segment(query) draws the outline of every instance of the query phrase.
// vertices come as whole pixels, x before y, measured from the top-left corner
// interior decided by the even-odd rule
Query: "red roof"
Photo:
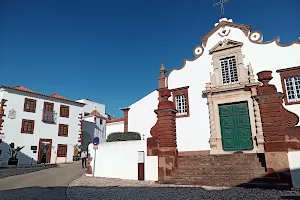
[[[12,87],[15,89],[26,92],[35,93],[37,93],[29,89],[24,87],[24,86],[19,85],[19,86]]]
[[[68,100],[68,99],[58,94],[53,94],[49,96],[59,99]]]
[[[94,116],[103,117],[96,109],[92,111],[88,116]]]
[[[16,90],[28,93],[30,93],[46,97],[48,97],[52,98],[66,101],[82,105],[86,105],[83,103],[78,102],[71,100],[70,100],[64,97],[59,95],[59,94],[46,95],[38,93],[29,89],[24,87],[25,86],[18,85],[20,86],[11,87],[0,85],[0,88],[4,88],[9,89]]]

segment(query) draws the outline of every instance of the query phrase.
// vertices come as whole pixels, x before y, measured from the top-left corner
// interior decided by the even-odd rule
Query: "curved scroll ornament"
[[[263,41],[263,36],[261,32],[259,31],[254,31],[250,33],[249,37],[248,37],[251,42],[258,44],[270,44],[274,42],[279,46],[282,47],[286,47],[290,46],[294,44],[300,44],[300,39],[294,41],[288,44],[281,44],[279,43],[280,39],[280,37],[277,37],[270,41],[264,42]]]
[[[297,114],[294,113],[289,111],[281,105],[281,108],[284,115],[283,114],[284,118],[284,123],[285,127],[292,127],[296,126],[299,122],[299,118]]]
[[[204,50],[205,49],[201,46],[197,46],[194,48],[194,52],[193,52],[195,56],[195,57],[199,57],[203,54]]]
[[[229,27],[223,27],[225,28],[220,28],[218,32],[218,35],[222,37],[228,36],[229,35],[231,30],[230,31]]]
[[[252,32],[249,36],[249,40],[254,43],[258,43],[262,42],[262,37],[263,37],[261,32],[257,31]]]
[[[156,123],[150,130],[150,133],[153,138],[157,138],[158,136],[158,119]]]

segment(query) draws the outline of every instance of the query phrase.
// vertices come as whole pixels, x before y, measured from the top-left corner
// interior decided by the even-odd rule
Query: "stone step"
[[[208,186],[227,187],[234,187],[243,184],[247,183],[247,181],[243,180],[229,180],[231,179],[225,180],[207,179],[196,179],[198,178],[190,179],[182,179],[179,178],[175,179],[168,179],[164,181],[164,183],[169,184],[189,185],[195,185]]]
[[[243,162],[247,163],[252,162],[259,162],[259,158],[257,157],[218,157],[200,156],[191,156],[189,157],[179,157],[178,160],[180,162],[188,162],[192,161],[203,162]]]
[[[212,167],[217,166],[215,167],[230,166],[234,166],[232,167],[241,166],[258,167],[262,167],[262,165],[261,163],[257,161],[257,162],[248,163],[234,162],[213,162],[215,163],[207,162],[203,162],[195,161],[185,162],[179,161],[178,164],[178,166],[197,166],[208,167]]]
[[[258,171],[224,171],[220,170],[211,172],[212,171],[203,171],[179,170],[174,170],[176,171],[172,171],[170,175],[175,177],[179,177],[185,176],[189,177],[198,176],[214,176],[218,175],[237,176],[257,176],[261,177],[267,174],[266,173],[264,170]]]
[[[166,180],[162,183],[167,184],[187,185],[197,185],[206,186],[225,187],[236,187],[255,188],[273,189],[280,190],[290,190],[291,188],[291,186],[289,184],[285,183],[267,183],[261,182],[263,183],[257,183],[241,181],[230,181],[224,182],[208,180],[198,180],[192,179],[190,180],[179,179],[175,180]]]
[[[250,154],[230,154],[214,155],[198,155],[182,156],[178,156],[179,159],[190,159],[194,158],[205,159],[236,159],[240,158],[245,159],[245,158],[249,159],[254,158],[258,158],[258,155],[256,154],[252,154],[248,153]]]
[[[264,170],[265,172],[265,168],[261,166],[255,165],[249,166],[231,165],[210,165],[192,164],[189,165],[187,164],[183,165],[179,165],[177,169],[180,170],[195,170],[199,171],[204,170],[212,171],[214,170],[231,171],[247,171]]]
[[[256,178],[260,178],[264,176],[266,174],[261,173],[257,173],[239,174],[235,174],[237,175],[231,174],[177,174],[175,173],[170,175],[166,177],[169,179],[187,179],[185,180],[195,179],[220,180],[248,180],[250,181]]]

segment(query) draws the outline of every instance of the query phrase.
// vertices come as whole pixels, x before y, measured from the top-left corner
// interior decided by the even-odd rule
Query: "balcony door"
[[[46,102],[44,102],[43,116],[43,120],[44,122],[53,123],[54,121],[54,103]]]

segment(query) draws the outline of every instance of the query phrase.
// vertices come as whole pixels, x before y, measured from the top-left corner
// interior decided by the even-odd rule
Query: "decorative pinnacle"
[[[163,77],[167,71],[164,66],[164,62],[162,60],[162,64],[161,67],[159,71],[160,72]]]

